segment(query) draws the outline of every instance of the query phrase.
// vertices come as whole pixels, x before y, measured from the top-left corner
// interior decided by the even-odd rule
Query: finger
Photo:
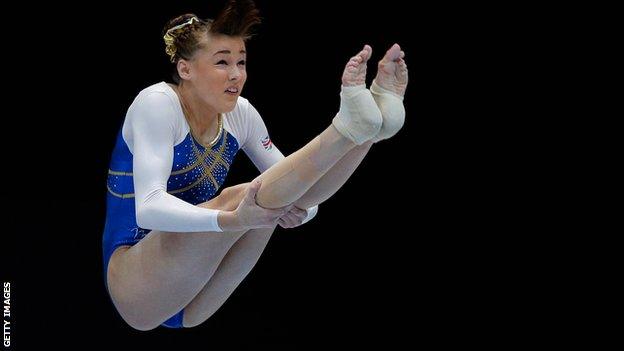
[[[304,214],[297,214],[296,216],[298,223],[298,224],[302,224],[302,223],[307,217],[307,213],[302,213]]]
[[[307,210],[296,207],[293,207],[293,208],[290,212],[295,214],[299,216],[303,215],[304,216],[308,215],[307,214]]]
[[[246,196],[245,197],[247,200],[255,202],[255,198],[257,193],[260,188],[261,184],[261,180],[257,179],[257,180],[252,181],[247,188]]]
[[[284,220],[279,218],[278,223],[281,227],[286,229],[290,228],[289,224]]]
[[[285,214],[291,211],[294,207],[293,203],[288,205],[280,208],[274,209],[275,210],[282,212],[282,214]]]
[[[304,221],[307,216],[307,211],[299,209],[293,209],[287,214],[289,219],[290,218],[295,221],[297,225],[299,225]]]
[[[278,209],[265,209],[265,215],[266,217],[271,219],[271,220],[283,217],[284,215],[288,213],[288,210],[286,210],[282,208]]]
[[[294,215],[292,218],[294,227],[295,226],[298,226],[302,224],[306,216],[304,215]]]
[[[284,216],[280,217],[282,219],[288,222],[289,223],[293,222],[297,218],[295,214],[288,212],[290,213],[286,213]]]
[[[290,213],[286,213],[278,217],[278,219],[284,221],[288,222],[289,219],[291,215]]]
[[[296,223],[297,223],[295,219],[289,215],[287,215],[279,219],[284,222],[287,227],[291,228],[297,225]]]
[[[279,225],[284,228],[288,228],[290,227],[288,221],[284,220],[286,219],[280,218],[278,221]]]
[[[287,218],[288,221],[293,223],[294,224],[299,225],[302,223],[306,216],[302,214],[298,214],[291,212],[281,218]]]

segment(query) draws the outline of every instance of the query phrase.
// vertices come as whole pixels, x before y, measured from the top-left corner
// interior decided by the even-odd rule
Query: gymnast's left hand
[[[283,228],[292,228],[300,226],[303,222],[307,216],[307,211],[303,209],[293,206],[294,207],[284,215],[278,219],[278,224]]]

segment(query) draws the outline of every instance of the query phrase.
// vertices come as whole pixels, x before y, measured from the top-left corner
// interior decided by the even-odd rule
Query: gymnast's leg
[[[334,194],[346,181],[359,165],[370,149],[371,145],[375,142],[389,138],[395,135],[404,124],[405,116],[405,110],[403,104],[403,97],[407,88],[408,78],[407,66],[404,60],[405,55],[398,44],[394,44],[386,53],[378,65],[377,75],[371,87],[371,91],[383,117],[383,124],[377,136],[370,141],[355,147],[351,150],[327,172],[300,198],[295,202],[295,206],[302,208],[308,208],[323,202]],[[367,45],[364,50],[371,50]]]
[[[217,270],[200,292],[185,309],[183,326],[189,327],[197,326],[205,321],[215,313],[225,302],[238,286],[251,271],[258,261],[272,235],[274,228],[261,228],[248,231],[231,247],[221,262]],[[323,201],[343,185],[360,163],[372,145],[372,142],[368,142],[355,147],[333,167],[299,200],[295,202],[296,206],[303,208],[308,208]],[[237,195],[242,197],[242,191]],[[233,205],[238,200],[233,200]]]
[[[274,228],[264,228],[251,230],[243,235],[229,250],[221,262],[217,270],[200,292],[186,308],[184,316],[184,326],[191,327],[201,324],[216,312],[225,302],[237,287],[251,271],[259,259],[273,233]],[[355,146],[338,161],[300,198],[295,201],[295,205],[300,208],[308,208],[324,201],[336,192],[344,184],[361,162],[372,146],[373,140]],[[386,54],[380,63],[377,78],[383,86],[388,88],[397,87],[391,91],[402,98],[407,84],[407,68],[403,60],[404,54],[396,44]],[[400,100],[401,108],[391,105],[397,101],[397,97],[389,98],[381,95],[381,102],[386,109],[382,111],[384,120],[382,129],[378,134],[376,141],[389,138],[394,135],[403,124],[401,113],[402,99]],[[357,85],[364,84],[366,62],[371,53],[371,48],[366,46],[363,53],[356,55],[347,66],[358,61],[360,74],[355,77]],[[230,208],[239,201],[235,197],[242,197],[242,191],[229,193],[235,198],[231,199]],[[346,70],[343,79],[343,85],[348,86],[351,77]],[[378,94],[388,94],[388,91],[378,90]],[[375,98],[379,105],[379,95]],[[378,136],[383,133],[382,137]]]
[[[364,144],[376,136],[381,128],[383,120],[370,91],[365,88],[366,66],[372,50],[367,44],[363,49],[347,63],[342,78],[341,107],[331,126],[324,131],[301,149],[290,155],[260,175],[262,183],[257,199],[258,204],[266,208],[279,208],[293,203],[299,199],[326,173],[339,161],[356,146]],[[329,183],[329,192],[333,194],[344,182],[337,186]]]
[[[109,291],[113,301],[124,320],[136,329],[145,330],[154,328],[187,306],[206,285],[231,247],[241,238],[245,231],[226,231],[222,233],[170,233],[155,230],[134,246],[120,247],[114,252],[109,262],[107,277]],[[331,126],[303,148],[275,165],[260,176],[263,182],[260,190],[247,186],[246,195],[256,199],[258,204],[271,208],[282,207],[295,201],[311,187],[330,168],[355,146],[373,138],[381,128],[382,118],[371,94],[357,81],[363,72],[360,63],[369,59],[364,49],[359,55],[347,64],[345,85],[342,90],[341,107]],[[221,210],[223,199],[231,198],[226,192],[205,205]]]
[[[375,142],[389,138],[396,134],[403,125],[405,118],[405,110],[403,104],[403,100],[408,82],[408,73],[407,66],[404,59],[405,55],[398,44],[394,44],[386,53],[382,59],[378,64],[378,70],[377,75],[372,84],[370,89],[383,117],[383,124],[381,130],[373,140]]]
[[[244,234],[230,249],[211,278],[201,291],[185,309],[184,318],[184,326],[189,327],[201,324],[219,309],[242,281],[250,272],[258,261],[275,228],[262,228],[252,230]],[[369,150],[373,142],[367,141],[359,145],[349,145],[350,150],[313,185],[311,190],[316,189],[310,196],[306,193],[304,201],[311,202],[310,206],[318,204],[321,199],[325,199],[343,185]],[[343,75],[343,86],[349,87],[356,86],[360,87],[364,85],[366,63],[371,53],[371,49],[368,45],[363,50],[349,61]],[[294,174],[290,172],[284,178],[271,182],[263,179],[263,185],[288,184],[287,179]],[[302,158],[309,151],[304,148],[293,162]],[[303,208],[310,207],[301,205],[298,199],[294,203]],[[327,140],[332,138],[331,131],[327,131]],[[285,196],[293,195],[290,191],[285,191]],[[307,147],[312,150],[314,145],[310,143]],[[305,161],[303,166],[310,165]],[[375,109],[375,105],[368,108]],[[292,189],[292,184],[287,188]],[[294,200],[294,195],[289,198]],[[324,138],[323,134],[318,138]]]
[[[144,238],[133,246],[122,246],[116,249],[110,259],[107,272],[107,285],[113,302],[123,319],[132,327],[139,330],[151,330],[179,312],[196,296],[216,270],[219,264],[230,248],[243,234],[243,232],[225,232],[221,233],[211,232],[175,233],[153,230]],[[228,210],[232,206],[226,199],[231,198],[232,189],[227,188],[219,195],[201,206],[216,209]],[[240,188],[233,191],[238,194]],[[246,184],[241,186],[248,190]]]

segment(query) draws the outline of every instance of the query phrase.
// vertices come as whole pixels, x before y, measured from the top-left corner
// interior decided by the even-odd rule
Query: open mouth
[[[229,94],[238,94],[239,90],[237,87],[231,87],[225,90],[225,92]]]

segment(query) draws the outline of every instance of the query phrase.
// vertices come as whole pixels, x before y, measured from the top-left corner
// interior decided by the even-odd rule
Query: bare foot
[[[367,62],[370,57],[371,57],[372,49],[369,45],[365,45],[363,49],[356,55],[349,60],[346,66],[342,76],[342,86],[352,86],[365,85]]]
[[[379,86],[396,94],[401,97],[403,97],[405,93],[408,81],[408,72],[406,64],[404,60],[405,53],[403,52],[398,44],[394,44],[386,53],[382,59],[378,64],[378,71],[375,80]]]
[[[372,50],[370,46],[365,45],[363,49],[356,55],[350,59],[346,66],[342,76],[341,98],[340,109],[338,113],[332,122],[337,131],[355,144],[359,145],[377,136],[381,128],[383,122],[383,118],[379,109],[371,93],[366,87],[365,83],[366,75],[366,63],[371,56]]]
[[[403,126],[405,119],[405,109],[403,103],[403,99],[406,89],[408,81],[408,73],[406,64],[404,60],[405,53],[403,52],[398,44],[394,44],[386,53],[378,65],[378,70],[377,75],[370,88],[376,103],[381,111],[383,118],[383,124],[377,136],[372,140],[375,142],[389,138],[395,135]]]

